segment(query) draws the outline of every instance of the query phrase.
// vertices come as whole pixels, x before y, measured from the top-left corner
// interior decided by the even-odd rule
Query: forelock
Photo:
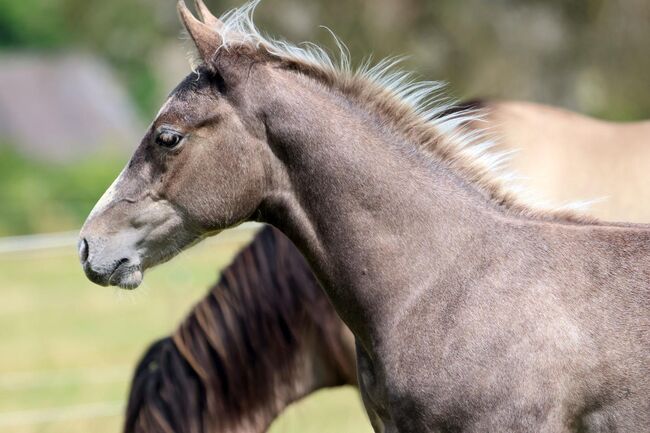
[[[155,118],[156,120],[165,114],[169,114],[175,111],[183,111],[187,108],[186,104],[193,99],[202,94],[207,94],[207,92],[212,92],[212,88],[210,80],[210,71],[205,67],[201,66],[186,76],[170,93],[168,97],[159,110]]]

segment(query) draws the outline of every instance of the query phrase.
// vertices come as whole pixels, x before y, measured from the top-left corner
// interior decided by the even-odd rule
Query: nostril
[[[79,254],[82,264],[86,262],[88,258],[89,253],[89,249],[87,241],[85,238],[82,238],[79,243]]]

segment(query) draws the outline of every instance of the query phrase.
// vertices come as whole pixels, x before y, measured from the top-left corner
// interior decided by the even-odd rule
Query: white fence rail
[[[30,425],[30,426],[47,423],[59,422],[73,420],[79,420],[120,415],[123,411],[125,405],[123,401],[117,402],[102,402],[70,406],[8,412],[0,412],[0,428],[7,428]]]
[[[75,247],[78,240],[79,231],[70,231],[66,232],[17,236],[0,238],[0,255],[24,252],[53,249],[71,247]],[[219,242],[220,237],[227,238],[228,232],[245,231],[252,231],[262,226],[258,223],[247,222],[227,231],[217,237],[215,242]]]
[[[74,246],[77,240],[78,235],[78,231],[65,232],[19,236],[0,238],[0,254],[16,253],[17,252],[42,250]]]

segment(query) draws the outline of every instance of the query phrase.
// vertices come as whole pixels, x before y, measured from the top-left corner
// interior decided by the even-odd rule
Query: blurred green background
[[[86,281],[77,262],[73,234],[67,234],[53,247],[16,236],[76,231],[99,196],[117,175],[166,95],[189,69],[185,54],[191,49],[182,36],[174,0],[0,0],[0,295],[0,432],[58,432],[117,431],[131,368],[149,340],[171,331],[189,307],[204,291],[250,234],[236,236],[195,249],[150,275],[145,290],[131,296],[92,286]],[[452,97],[520,99],[552,104],[611,120],[650,119],[648,76],[650,69],[650,1],[644,0],[263,0],[256,13],[256,23],[267,32],[296,42],[311,40],[336,51],[330,34],[319,25],[326,25],[348,45],[354,60],[407,54],[404,65],[426,79],[447,81]],[[350,390],[326,392],[291,410],[273,431],[320,432],[363,432],[368,428],[355,393]],[[241,2],[205,0],[217,15]]]
[[[357,61],[370,54],[376,59],[391,55],[407,54],[405,65],[427,79],[448,81],[452,96],[521,99],[553,104],[608,119],[626,120],[650,118],[650,98],[647,76],[650,66],[650,3],[646,0],[429,0],[264,0],[256,12],[257,24],[272,35],[281,35],[292,41],[310,40],[333,48],[331,36],[319,25],[325,25],[344,40]],[[98,136],[91,147],[87,139],[73,150],[72,138],[48,143],[48,153],[38,148],[21,157],[28,140],[39,141],[38,133],[22,140],[1,117],[9,110],[20,114],[22,93],[37,99],[40,95],[16,90],[3,101],[1,87],[30,86],[30,81],[25,77],[18,85],[7,78],[0,82],[0,203],[0,236],[77,228],[101,191],[108,185],[172,86],[187,72],[186,53],[191,47],[183,42],[173,0],[0,0],[0,81],[3,63],[20,56],[48,59],[77,55],[102,66],[111,74],[111,81],[124,88],[134,118],[123,135],[111,142],[111,133]],[[241,3],[231,0],[207,2],[217,14]],[[46,136],[52,133],[43,125],[27,125]],[[75,128],[75,110],[62,118]],[[51,84],[65,87],[65,76]],[[66,149],[75,157],[57,157],[57,152],[67,155]],[[67,102],[77,97],[71,89]],[[93,100],[93,89],[84,97]],[[125,110],[123,102],[116,110]]]

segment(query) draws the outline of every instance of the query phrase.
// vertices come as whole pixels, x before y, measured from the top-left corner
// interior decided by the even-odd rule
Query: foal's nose
[[[78,243],[78,252],[81,264],[86,275],[92,282],[104,286],[108,284],[108,280],[110,273],[108,275],[103,268],[103,266],[99,266],[99,271],[93,269],[93,265],[89,259],[91,244],[94,250],[98,249],[96,244],[89,243],[86,237],[81,237]]]
[[[78,243],[78,251],[81,263],[85,264],[88,258],[89,252],[89,247],[86,238],[81,238]]]

